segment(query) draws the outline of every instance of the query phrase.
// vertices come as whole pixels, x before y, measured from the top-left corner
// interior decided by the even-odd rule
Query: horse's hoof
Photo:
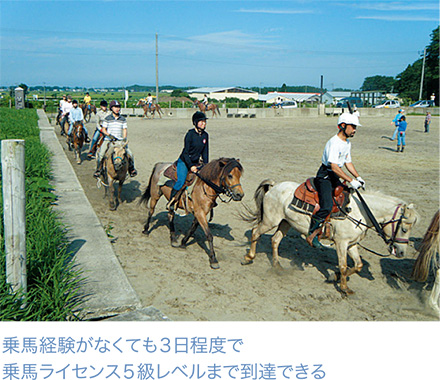
[[[220,267],[219,263],[217,262],[215,263],[210,263],[210,267],[213,269],[219,269]]]
[[[355,294],[355,292],[351,290],[351,289],[347,287],[346,289],[341,289],[341,293],[342,292],[344,296],[350,296]]]
[[[109,209],[111,210],[109,211],[115,211],[117,207],[115,206],[117,205],[110,205]]]
[[[149,231],[146,229],[145,228],[142,232],[142,234],[147,235],[145,236],[149,236]]]
[[[241,262],[241,265],[248,265],[253,263],[253,259],[249,259],[245,256]]]
[[[176,240],[178,239],[171,239],[171,246],[175,248],[180,248],[181,244]]]

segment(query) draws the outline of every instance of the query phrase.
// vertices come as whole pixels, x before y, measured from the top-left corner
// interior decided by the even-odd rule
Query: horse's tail
[[[440,240],[439,229],[439,211],[437,211],[432,220],[423,238],[420,249],[420,253],[416,260],[415,264],[413,269],[412,276],[416,281],[426,281],[428,276],[431,263],[436,264],[434,259],[434,255],[439,251],[439,244]]]
[[[221,116],[220,109],[218,106],[219,105],[216,105],[216,109],[219,115],[220,116]]]
[[[256,206],[256,210],[254,212],[251,208],[245,204],[243,204],[245,210],[239,214],[243,220],[253,224],[258,224],[262,222],[264,211],[263,205],[264,201],[264,197],[269,190],[276,184],[272,179],[264,179],[260,184],[255,191],[254,198]]]
[[[150,176],[148,185],[146,189],[142,195],[139,201],[139,204],[143,204],[148,205],[148,202],[151,197],[151,188],[152,180],[154,176],[154,171],[155,173],[156,166],[155,166],[152,171],[151,175]]]

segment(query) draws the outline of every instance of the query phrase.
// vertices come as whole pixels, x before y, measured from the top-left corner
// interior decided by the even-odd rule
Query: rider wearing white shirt
[[[349,113],[343,113],[339,118],[338,122],[339,132],[328,141],[325,147],[322,158],[322,164],[317,173],[315,180],[315,184],[319,197],[319,210],[312,216],[307,241],[312,247],[321,247],[319,240],[317,235],[313,236],[313,232],[322,227],[323,222],[330,214],[333,207],[333,192],[335,188],[341,184],[341,179],[349,182],[350,187],[356,189],[365,185],[365,181],[360,177],[353,164],[351,158],[351,144],[348,138],[354,137],[357,127],[361,125],[357,116]],[[357,179],[354,179],[343,171],[344,166],[350,174]]]

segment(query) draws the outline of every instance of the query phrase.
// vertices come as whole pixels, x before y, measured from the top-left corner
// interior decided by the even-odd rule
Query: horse
[[[439,215],[440,209],[435,214],[424,236],[421,244],[420,251],[413,268],[412,277],[417,281],[426,281],[428,277],[430,266],[432,264],[436,271],[434,285],[428,301],[430,306],[440,315],[440,268],[439,245],[440,247],[439,220]]]
[[[308,232],[312,215],[296,207],[291,204],[295,191],[300,184],[293,182],[284,182],[276,184],[273,180],[267,179],[262,181],[256,190],[254,197],[257,208],[254,212],[249,206],[241,214],[242,219],[254,224],[250,249],[242,261],[243,265],[252,263],[256,255],[256,247],[259,237],[274,228],[278,228],[272,238],[272,264],[275,269],[281,269],[278,256],[278,248],[281,241],[291,227],[305,236]],[[354,273],[360,272],[363,265],[357,246],[364,237],[373,224],[367,215],[365,208],[357,194],[349,194],[349,205],[350,209],[346,209],[346,218],[331,218],[326,226],[326,239],[335,244],[338,260],[338,264],[340,272],[340,290],[345,296],[354,293],[347,285],[347,278]],[[381,225],[388,244],[390,253],[398,257],[403,257],[408,247],[410,230],[419,217],[412,204],[408,205],[404,202],[396,198],[378,193],[365,193],[366,202],[377,220]],[[354,267],[350,269],[347,265],[347,252],[354,261]]]
[[[97,111],[96,106],[91,104],[90,107],[90,108],[84,103],[83,102],[80,106],[83,112],[84,119],[87,124],[90,121],[92,112],[96,115]]]
[[[108,146],[107,150],[103,159],[103,173],[105,188],[105,195],[109,195],[109,207],[111,211],[115,211],[118,205],[121,201],[121,197],[122,187],[127,175],[129,163],[126,151],[126,146],[129,142],[117,141],[111,141]],[[118,183],[117,195],[115,200],[114,191],[114,183]]]
[[[73,125],[72,134],[71,138],[68,135],[66,140],[69,150],[74,149],[75,157],[77,164],[81,164],[81,151],[84,144],[85,138],[84,126],[82,121],[75,121]],[[65,134],[67,135],[67,130]]]
[[[154,115],[157,110],[157,112],[160,118],[163,117],[160,115],[164,113],[161,108],[159,104],[151,104],[151,106],[149,108],[145,101],[141,99],[137,104],[137,106],[141,106],[143,108],[144,112],[144,117],[148,118],[148,112],[150,112],[152,119],[154,119]]]
[[[199,171],[190,195],[183,194],[177,202],[175,207],[183,209],[188,213],[192,213],[194,217],[191,227],[181,241],[180,245],[177,244],[177,237],[175,233],[174,220],[174,211],[168,210],[168,217],[170,232],[171,245],[174,247],[185,248],[189,239],[194,233],[198,226],[200,225],[204,232],[209,244],[209,248],[208,255],[211,269],[219,269],[219,264],[215,254],[213,242],[213,237],[208,224],[207,216],[217,204],[215,199],[219,198],[223,201],[220,195],[225,194],[230,200],[239,201],[243,198],[244,192],[240,183],[240,179],[244,169],[238,159],[230,158],[220,158],[211,161],[202,167]],[[160,181],[165,170],[173,164],[169,163],[156,163],[149,180],[148,186],[142,196],[140,202],[147,205],[149,201],[148,217],[144,227],[143,233],[149,236],[149,225],[157,203],[163,194],[169,200],[172,188],[174,182],[168,181],[163,184]]]
[[[215,117],[217,112],[218,116],[221,116],[218,105],[211,103],[206,106],[201,102],[197,100],[193,103],[198,106],[201,112],[205,113],[208,111],[212,111],[212,117]]]

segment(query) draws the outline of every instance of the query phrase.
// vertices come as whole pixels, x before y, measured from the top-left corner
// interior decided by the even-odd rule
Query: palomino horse
[[[212,111],[212,117],[214,117],[216,116],[216,112],[220,117],[220,113],[218,105],[212,103],[207,105],[207,106],[201,102],[197,100],[193,103],[198,106],[201,112],[205,113],[208,111]]]
[[[179,247],[184,248],[190,237],[192,236],[199,225],[202,227],[209,244],[209,260],[211,268],[218,269],[219,265],[214,251],[213,238],[208,225],[207,216],[216,205],[216,200],[222,193],[234,201],[239,201],[243,198],[244,194],[240,181],[243,170],[242,166],[239,161],[233,158],[221,158],[216,160],[211,161],[201,168],[190,195],[187,197],[185,193],[179,198],[179,203],[176,207],[184,209],[194,215],[194,220],[189,230],[182,240]],[[174,182],[161,185],[159,181],[162,177],[163,173],[172,163],[157,163],[154,167],[150,177],[148,186],[141,198],[140,203],[149,204],[148,218],[144,228],[143,233],[149,235],[149,225],[157,203],[159,199],[162,195],[169,199]],[[177,237],[175,233],[174,222],[174,212],[169,211],[168,216],[171,242],[172,246],[177,246]]]
[[[75,158],[77,162],[77,164],[81,164],[81,151],[84,144],[85,138],[84,126],[82,121],[75,121],[73,125],[72,133],[72,137],[67,137],[67,143],[69,150],[73,149],[75,154]],[[67,130],[65,134],[67,135]]]
[[[440,209],[435,214],[424,236],[421,244],[419,256],[417,258],[413,270],[412,277],[418,281],[426,281],[428,277],[430,266],[432,264],[436,271],[434,284],[428,301],[430,306],[440,315],[440,268],[439,248],[440,244],[439,223],[439,215]]]
[[[119,141],[111,141],[109,144],[103,160],[103,175],[105,183],[106,195],[109,195],[109,206],[111,211],[115,211],[118,205],[121,201],[121,197],[122,187],[127,175],[129,162],[126,152],[126,148],[127,142]],[[117,181],[118,185],[116,200],[114,194],[115,192],[114,185]]]
[[[163,112],[159,104],[151,104],[150,108],[143,100],[139,100],[139,101],[137,104],[137,106],[141,106],[143,108],[144,112],[144,117],[148,118],[148,113],[150,113],[152,118],[153,119],[154,119],[154,115],[157,110],[157,112],[160,118],[163,117],[160,115],[164,113]]]
[[[84,119],[87,124],[90,121],[92,112],[96,115],[97,111],[96,106],[91,104],[90,107],[90,108],[84,103],[83,102],[80,106],[83,112]]]
[[[276,184],[273,180],[268,179],[261,182],[254,195],[257,208],[255,212],[248,209],[241,217],[249,222],[253,222],[255,226],[252,230],[251,246],[249,251],[245,256],[241,264],[251,264],[256,255],[256,246],[258,238],[272,229],[278,228],[272,238],[273,266],[279,268],[278,248],[281,241],[291,227],[306,236],[309,230],[311,215],[291,205],[294,193],[299,184],[292,182],[284,182]],[[354,293],[347,287],[347,279],[350,275],[361,271],[363,264],[356,245],[366,236],[366,232],[371,228],[373,223],[368,217],[364,207],[356,194],[351,194],[349,206],[351,210],[347,209],[346,218],[340,219],[330,219],[327,229],[328,233],[327,240],[334,243],[337,252],[340,275],[340,291],[346,294]],[[402,258],[406,251],[409,240],[409,234],[418,217],[413,205],[407,205],[399,199],[378,193],[365,193],[364,197],[373,214],[382,227],[384,234],[387,238],[390,253]],[[354,261],[354,268],[347,267],[347,252]]]

